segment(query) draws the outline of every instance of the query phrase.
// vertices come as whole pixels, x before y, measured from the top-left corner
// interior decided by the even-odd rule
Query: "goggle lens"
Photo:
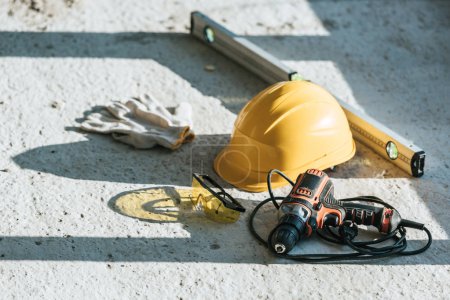
[[[192,188],[193,188],[191,200],[195,209],[199,210],[203,210],[206,216],[210,219],[216,222],[227,223],[232,223],[237,221],[240,216],[240,212],[236,210],[229,208],[225,206],[223,201],[213,194],[200,183],[197,178],[193,177],[192,182]]]

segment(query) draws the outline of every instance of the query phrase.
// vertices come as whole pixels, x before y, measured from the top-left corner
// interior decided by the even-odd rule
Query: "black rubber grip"
[[[343,202],[342,205],[346,211],[344,220],[349,220],[353,222],[358,225],[374,226],[379,229],[381,228],[381,223],[383,218],[383,214],[384,208],[375,206],[356,203],[349,203]]]

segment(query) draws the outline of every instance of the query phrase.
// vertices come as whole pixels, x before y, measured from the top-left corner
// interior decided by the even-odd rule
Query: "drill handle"
[[[345,219],[353,222],[358,225],[373,226],[377,228],[379,232],[384,233],[389,233],[396,229],[398,225],[401,220],[400,216],[395,209],[391,209],[384,207],[380,207],[368,204],[364,204],[348,202],[342,202],[342,206],[344,207],[345,211]]]

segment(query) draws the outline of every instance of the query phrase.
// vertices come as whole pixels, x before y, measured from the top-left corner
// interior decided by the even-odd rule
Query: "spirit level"
[[[237,35],[212,20],[205,15],[199,12],[191,12],[191,34],[226,56],[235,61],[260,77],[268,83],[291,80],[302,80],[302,77],[294,70],[285,65],[278,59],[245,38]],[[363,144],[369,147],[383,157],[387,159],[411,175],[417,177],[422,176],[424,172],[425,152],[421,149],[390,129],[368,116],[354,109],[343,101],[338,99],[347,117],[354,138]]]

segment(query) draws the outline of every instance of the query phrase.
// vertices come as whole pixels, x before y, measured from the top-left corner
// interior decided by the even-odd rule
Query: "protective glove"
[[[177,149],[184,143],[190,142],[194,139],[195,135],[191,129],[192,123],[191,115],[192,111],[190,104],[186,102],[181,103],[175,108],[173,113],[164,107],[155,99],[147,94],[139,98],[133,98],[123,103],[119,101],[114,101],[109,105],[105,107],[105,110],[99,113],[92,113],[86,116],[86,120],[82,122],[80,128],[86,131],[107,134],[111,133],[113,138],[124,143],[126,143],[140,149],[146,149],[151,148],[158,144],[170,149]]]

